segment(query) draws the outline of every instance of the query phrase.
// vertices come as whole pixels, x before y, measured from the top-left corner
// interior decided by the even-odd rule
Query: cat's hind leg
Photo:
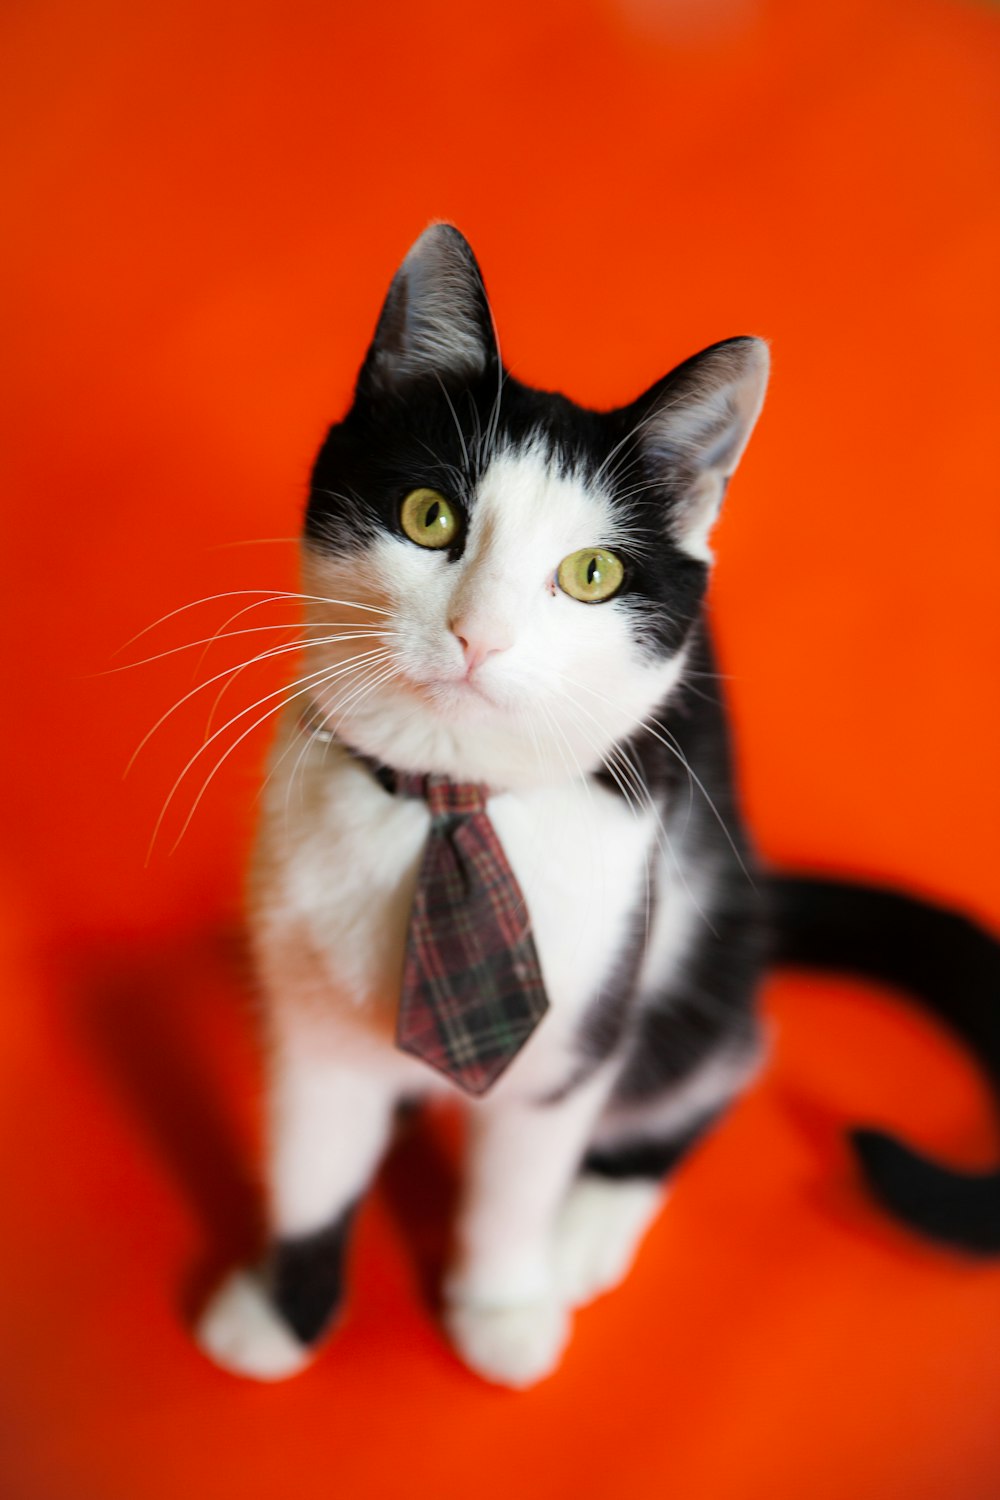
[[[261,1380],[282,1380],[304,1367],[335,1319],[342,1300],[344,1262],[354,1210],[382,1158],[390,1131],[396,1096],[383,1079],[342,1064],[302,1043],[276,1049],[269,1095],[268,1191],[269,1203],[269,1245],[261,1266],[234,1271],[212,1296],[196,1327],[196,1340],[205,1354],[228,1371]]]
[[[554,1258],[557,1289],[571,1306],[582,1306],[619,1285],[630,1271],[646,1232],[668,1197],[670,1180],[677,1166],[708,1133],[756,1071],[760,1060],[757,1046],[723,1047],[672,1088],[641,1102],[611,1104],[600,1122],[565,1201],[556,1225]]]
[[[556,1228],[554,1253],[556,1281],[563,1298],[572,1306],[580,1307],[618,1286],[631,1270],[644,1236],[661,1209],[669,1193],[668,1180],[675,1166],[710,1126],[714,1116],[682,1137],[663,1141],[643,1140],[625,1141],[589,1150],[563,1205]]]

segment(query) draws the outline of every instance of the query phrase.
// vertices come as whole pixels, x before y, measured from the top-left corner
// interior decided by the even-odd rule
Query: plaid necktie
[[[470,1095],[483,1095],[512,1062],[546,1012],[548,1005],[525,900],[487,813],[485,787],[433,775],[421,776],[390,772],[394,788],[386,780],[382,783],[401,794],[425,798],[431,814],[431,828],[422,859],[411,913],[395,1044],[440,1071]]]
[[[513,1061],[547,1011],[548,1003],[524,897],[486,811],[487,787],[473,783],[456,783],[443,776],[402,773],[380,764],[340,740],[341,746],[367,767],[387,792],[425,799],[432,821],[411,910],[395,1045],[443,1073],[468,1094],[483,1095]],[[307,702],[299,718],[300,729],[327,744],[335,738],[314,704]]]

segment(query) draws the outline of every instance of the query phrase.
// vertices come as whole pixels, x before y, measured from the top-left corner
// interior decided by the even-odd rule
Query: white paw
[[[581,1175],[570,1191],[557,1224],[554,1251],[555,1285],[559,1296],[572,1306],[581,1306],[619,1285],[631,1268],[646,1229],[664,1201],[665,1191],[660,1184],[641,1181],[616,1181],[593,1174]]]
[[[518,1389],[529,1387],[555,1372],[569,1336],[570,1316],[564,1307],[548,1299],[522,1306],[491,1308],[459,1303],[448,1305],[445,1314],[446,1329],[457,1352],[466,1365],[483,1378],[496,1384]]]
[[[231,1274],[211,1298],[195,1329],[195,1339],[202,1352],[227,1371],[263,1381],[277,1381],[295,1374],[309,1362],[312,1352],[299,1342],[274,1311],[259,1280],[252,1272],[238,1271]]]

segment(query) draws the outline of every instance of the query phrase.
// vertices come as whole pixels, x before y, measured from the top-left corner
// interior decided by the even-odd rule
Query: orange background
[[[404,1143],[360,1221],[350,1306],[338,1341],[309,1373],[284,1388],[258,1388],[221,1375],[195,1353],[184,1324],[220,1266],[255,1246],[256,1073],[234,920],[264,735],[250,735],[216,777],[175,854],[166,854],[202,778],[178,794],[148,867],[145,850],[164,797],[202,735],[197,700],[163,726],[123,785],[123,764],[148,727],[191,686],[192,652],[106,678],[116,647],[170,609],[216,591],[294,586],[294,546],[229,544],[296,534],[308,466],[326,422],[341,412],[392,270],[430,217],[457,221],[481,256],[508,361],[519,376],[595,404],[623,402],[697,347],[738,332],[772,339],[773,392],[719,531],[714,613],[739,736],[741,784],[760,847],[775,861],[881,876],[956,903],[1000,929],[997,481],[1000,26],[988,6],[913,0],[661,0],[242,4],[52,0],[7,7],[3,15],[6,198],[4,424],[6,714],[3,732],[0,1137],[6,1227],[0,1249],[0,1491],[14,1500],[143,1500],[200,1496],[665,1497],[693,1500],[987,1500],[1000,1494],[1000,1270],[927,1247],[884,1219],[861,1192],[840,1139],[849,1120],[886,1121],[954,1161],[988,1163],[999,1144],[973,1067],[910,1011],[863,988],[785,976],[767,992],[776,1045],[770,1071],[685,1172],[627,1287],[583,1314],[561,1374],[524,1396],[479,1385],[445,1348],[427,1304],[455,1170],[451,1122],[436,1122]],[[242,599],[193,609],[149,633],[132,656],[202,638]],[[274,670],[233,689],[230,713],[277,685]],[[242,656],[210,655],[205,675]]]

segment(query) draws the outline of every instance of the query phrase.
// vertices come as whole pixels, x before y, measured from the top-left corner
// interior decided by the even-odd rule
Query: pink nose
[[[450,628],[462,647],[466,666],[466,675],[470,677],[486,659],[508,649],[513,642],[500,632],[492,632],[488,635],[470,624],[462,620],[451,623]]]

